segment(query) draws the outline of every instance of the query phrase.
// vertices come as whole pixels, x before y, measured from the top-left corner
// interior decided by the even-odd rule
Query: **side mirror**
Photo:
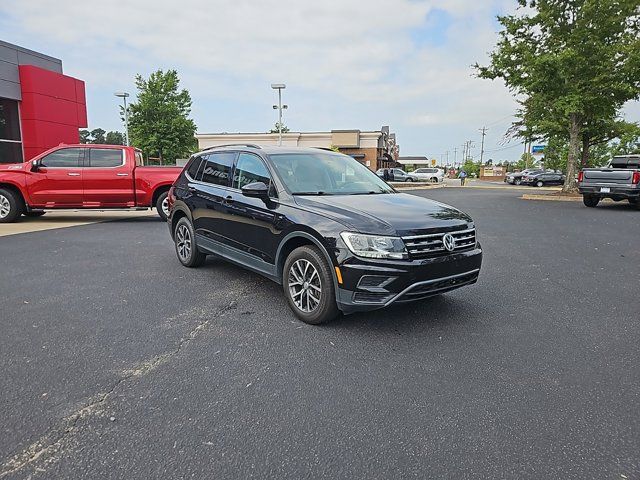
[[[254,182],[244,186],[241,190],[243,195],[247,197],[256,198],[268,199],[269,195],[269,187],[265,183],[261,182]]]
[[[38,160],[32,160],[31,165],[31,171],[33,172],[37,172],[40,168],[40,161]]]

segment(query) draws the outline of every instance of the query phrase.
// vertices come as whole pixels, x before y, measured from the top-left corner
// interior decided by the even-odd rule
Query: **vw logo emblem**
[[[454,237],[450,234],[445,234],[442,239],[443,245],[446,250],[451,252],[455,249],[456,245],[456,241]]]

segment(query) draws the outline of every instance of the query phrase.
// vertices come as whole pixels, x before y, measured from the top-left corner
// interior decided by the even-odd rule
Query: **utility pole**
[[[487,127],[483,127],[483,128],[479,130],[481,131],[482,135],[481,152],[480,157],[480,164],[483,165],[484,144],[485,137],[486,135]]]
[[[448,164],[449,160],[449,152],[447,149],[446,154],[446,164]]]
[[[457,161],[457,155],[458,147],[455,147],[454,150],[454,166],[456,165]]]

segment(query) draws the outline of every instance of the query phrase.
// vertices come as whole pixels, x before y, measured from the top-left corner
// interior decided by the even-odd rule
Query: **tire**
[[[24,209],[23,200],[10,190],[4,189],[0,189],[0,223],[10,223],[15,222],[22,213]]]
[[[434,183],[438,184],[436,183],[438,183],[438,179],[437,177],[433,177],[432,179],[431,177],[431,182]]]
[[[410,177],[409,177],[404,181],[407,182],[413,182],[413,179]]]
[[[519,185],[521,184],[521,180],[520,179],[516,179],[514,182],[515,185]]]
[[[178,259],[183,266],[191,268],[197,267],[203,264],[206,258],[206,254],[202,253],[198,248],[195,239],[195,234],[191,223],[187,217],[182,217],[177,223],[174,232],[174,241],[176,252]]]
[[[30,218],[36,217],[40,217],[44,215],[45,215],[46,212],[41,210],[33,210],[31,211],[27,211],[23,212],[23,215],[26,217],[32,217]]]
[[[290,307],[296,316],[304,322],[313,325],[317,325],[328,322],[336,317],[339,312],[336,302],[332,269],[322,253],[315,246],[303,246],[292,251],[285,261],[282,280],[284,293]],[[313,294],[319,295],[318,299]]]
[[[160,194],[157,199],[155,205],[158,214],[163,221],[167,221],[169,213],[168,210],[168,205],[167,201],[168,195],[168,191],[167,191]]]
[[[537,188],[538,186],[539,188],[544,186],[544,182],[540,181],[537,181],[536,184]]]
[[[583,201],[584,205],[588,207],[593,208],[597,206],[601,198],[595,195],[585,195],[587,194],[583,195]]]

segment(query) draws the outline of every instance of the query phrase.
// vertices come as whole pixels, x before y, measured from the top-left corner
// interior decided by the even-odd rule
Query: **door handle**
[[[68,175],[69,176],[80,176],[80,173],[73,172],[69,172]]]
[[[118,173],[115,175],[120,176],[128,176],[128,173]]]
[[[224,203],[229,204],[233,203],[233,197],[229,195],[230,196],[225,197],[224,202]]]

